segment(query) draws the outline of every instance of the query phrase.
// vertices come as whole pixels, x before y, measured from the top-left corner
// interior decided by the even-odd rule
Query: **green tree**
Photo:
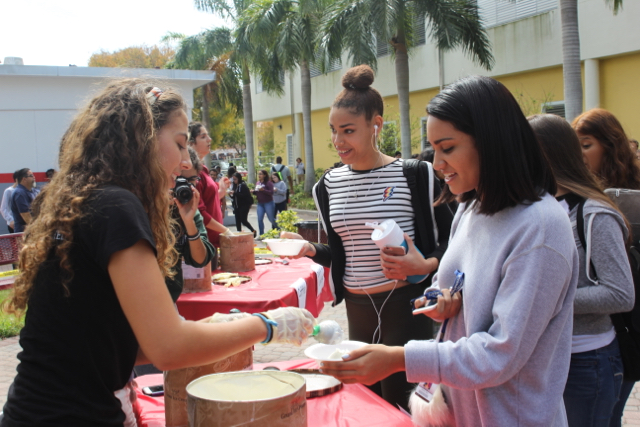
[[[305,150],[305,167],[310,170],[314,170],[314,159],[311,118],[311,87],[310,64],[316,63],[319,34],[322,22],[323,12],[329,4],[323,0],[265,0],[256,3],[247,8],[238,27],[238,39],[257,47],[256,52],[264,57],[269,66],[260,74],[263,85],[267,91],[278,94],[283,94],[283,82],[281,78],[283,71],[292,72],[299,68],[301,77],[301,88]],[[316,181],[312,174],[306,174],[304,192],[310,193]]]
[[[476,0],[338,0],[328,8],[324,21],[320,49],[325,66],[332,59],[340,56],[343,49],[348,52],[353,64],[368,64],[375,68],[377,64],[376,51],[376,40],[386,40],[393,47],[400,115],[401,150],[404,158],[411,157],[411,127],[409,109],[409,70],[408,59],[410,51],[415,43],[415,21],[426,19],[431,38],[440,50],[447,51],[460,47],[477,63],[487,69],[491,69],[494,59],[490,51],[490,43],[479,18]]]
[[[172,47],[164,45],[158,46],[157,45],[151,46],[141,45],[143,46],[134,46],[118,50],[111,52],[103,50],[92,54],[89,60],[88,66],[93,67],[112,67],[135,68],[160,68],[172,60],[175,52]]]
[[[563,71],[564,96],[565,100],[565,117],[570,122],[582,112],[583,108],[583,93],[581,71],[580,46],[578,15],[578,0],[560,0],[561,23],[562,29]],[[623,0],[605,0],[606,3],[613,8],[614,14],[617,14],[622,7]]]
[[[252,109],[252,99],[250,87],[250,70],[264,68],[269,65],[259,62],[265,58],[257,54],[253,44],[247,43],[244,39],[236,37],[233,41],[233,45],[229,55],[230,61],[237,65],[242,83],[242,99],[246,144],[248,177],[249,183],[255,183],[256,175],[255,165],[254,142],[253,120]],[[239,23],[241,15],[252,2],[251,0],[194,0],[196,8],[202,11],[213,13],[218,15],[224,19],[230,19],[236,28]]]
[[[230,59],[233,48],[233,41],[230,29],[224,28],[214,28],[189,37],[182,34],[168,33],[162,41],[178,41],[178,46],[173,61],[167,64],[167,68],[207,70],[215,71],[215,80],[196,90],[201,107],[200,118],[210,132],[212,139],[212,148],[222,143],[222,130],[215,127],[222,122],[226,122],[242,115],[242,95],[239,83],[239,67]]]

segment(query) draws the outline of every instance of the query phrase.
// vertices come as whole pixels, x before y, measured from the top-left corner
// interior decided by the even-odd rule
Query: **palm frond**
[[[617,15],[620,10],[622,10],[623,2],[623,0],[605,0],[607,5],[611,8],[612,8],[615,15]]]

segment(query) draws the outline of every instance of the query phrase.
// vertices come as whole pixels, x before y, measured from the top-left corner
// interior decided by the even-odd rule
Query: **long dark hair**
[[[533,132],[515,99],[506,87],[496,80],[481,76],[471,76],[457,81],[446,88],[432,99],[427,106],[427,113],[441,120],[451,123],[456,129],[473,137],[479,155],[480,173],[478,188],[458,196],[458,201],[463,202],[474,200],[479,201],[478,212],[490,215],[523,202],[534,202],[539,200],[543,190],[554,195],[556,191],[556,182]],[[446,184],[437,204],[448,203],[456,199]]]
[[[601,169],[597,175],[602,179],[603,186],[607,188],[619,188],[640,189],[640,167],[637,162],[634,152],[630,150],[629,140],[620,122],[612,113],[604,109],[596,108],[583,113],[574,119],[572,125],[576,132],[594,137],[603,146],[604,152]]]
[[[262,173],[264,178],[263,179],[261,182],[266,183],[270,181],[270,177],[269,173],[265,170],[261,170],[260,172]]]
[[[549,163],[559,186],[583,198],[596,200],[616,210],[624,217],[616,205],[603,191],[595,176],[589,171],[584,162],[578,136],[569,123],[561,117],[550,114],[538,114],[527,118],[542,148]],[[627,229],[631,230],[628,223],[625,219]]]

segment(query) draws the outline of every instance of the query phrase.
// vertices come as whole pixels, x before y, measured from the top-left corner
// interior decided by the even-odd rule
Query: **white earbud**
[[[378,137],[377,136],[378,126],[376,125],[374,125],[374,136]]]

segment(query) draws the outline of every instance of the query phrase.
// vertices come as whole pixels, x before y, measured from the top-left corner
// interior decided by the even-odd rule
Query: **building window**
[[[387,56],[391,54],[392,47],[388,40],[376,39],[376,57],[380,58],[381,57]]]
[[[426,44],[426,28],[425,15],[422,14],[415,17],[414,26],[414,45],[416,46]]]
[[[564,101],[556,101],[554,102],[547,102],[542,105],[542,113],[551,114],[557,115],[563,118],[566,118],[565,113],[565,105]]]
[[[516,0],[512,1],[498,0],[477,0],[479,14],[485,28],[497,26],[547,12],[557,8],[558,4],[558,0]]]
[[[342,68],[342,64],[340,59],[333,59],[329,65],[329,67],[326,72],[326,74],[336,71],[340,70]],[[310,76],[311,78],[319,76],[322,74],[320,70],[319,66],[314,63],[310,63],[309,66],[310,72]]]
[[[293,164],[293,134],[288,134],[286,135],[286,139],[287,159],[286,164],[290,165]]]
[[[428,148],[432,147],[431,146],[427,139],[427,132],[426,130],[427,118],[423,117],[420,119],[421,139],[421,143],[420,150],[421,152]]]

